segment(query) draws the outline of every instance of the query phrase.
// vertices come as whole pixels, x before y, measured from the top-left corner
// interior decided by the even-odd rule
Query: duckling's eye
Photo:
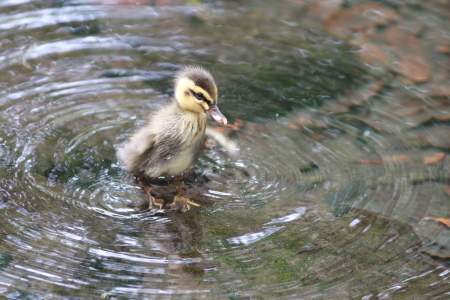
[[[195,93],[197,92],[193,92],[194,96],[199,100],[206,100],[204,96],[201,92]]]
[[[209,105],[211,105],[211,101],[205,98],[205,96],[200,92],[196,92],[192,90],[190,90],[190,91],[197,100],[203,101],[207,103]]]

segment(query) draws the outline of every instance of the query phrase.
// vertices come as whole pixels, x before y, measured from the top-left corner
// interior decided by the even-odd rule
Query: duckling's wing
[[[124,163],[125,168],[128,172],[136,174],[141,172],[143,161],[147,155],[151,153],[155,146],[155,134],[150,133],[145,130],[141,130],[134,134],[130,141],[117,151],[117,155],[119,159]]]

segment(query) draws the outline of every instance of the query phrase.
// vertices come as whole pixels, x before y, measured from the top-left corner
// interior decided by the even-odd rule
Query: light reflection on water
[[[333,297],[395,297],[395,291],[404,291],[409,296],[423,295],[433,282],[437,299],[449,291],[445,267],[433,264],[421,251],[425,242],[448,239],[448,234],[436,225],[419,226],[422,216],[446,216],[448,209],[442,187],[450,180],[447,156],[430,165],[423,162],[448,149],[439,134],[446,135],[447,123],[418,128],[417,120],[400,118],[410,116],[409,111],[396,112],[395,100],[419,95],[423,90],[410,88],[400,94],[387,74],[377,75],[353,56],[356,51],[345,41],[322,31],[320,23],[302,20],[296,3],[268,4],[249,3],[241,7],[225,2],[199,6],[127,6],[101,5],[101,1],[58,2],[8,1],[0,5],[10,12],[1,14],[0,93],[0,294],[9,299],[25,299],[79,297],[84,299],[106,295],[126,299],[159,297],[168,298],[259,299]],[[197,164],[193,181],[185,180],[190,192],[203,207],[186,212],[154,215],[145,210],[135,211],[144,198],[142,190],[118,164],[115,151],[172,93],[172,77],[182,64],[199,63],[212,70],[219,86],[221,107],[233,125],[222,130],[238,143],[239,153],[234,157],[213,142]],[[387,85],[383,95],[362,105],[358,99]],[[445,112],[445,104],[426,100]]]

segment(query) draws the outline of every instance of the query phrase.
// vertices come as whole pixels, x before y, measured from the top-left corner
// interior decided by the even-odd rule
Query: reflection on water
[[[438,222],[419,222],[424,217],[447,218],[450,180],[448,149],[449,92],[444,83],[448,80],[448,37],[445,14],[436,10],[440,2],[413,7],[407,4],[338,4],[325,1],[269,3],[210,2],[189,4],[179,1],[22,1],[3,1],[0,5],[0,230],[0,294],[7,299],[82,299],[104,297],[127,299],[271,299],[426,298],[445,299],[450,291],[448,281],[449,231]],[[184,213],[171,212],[157,216],[138,208],[146,196],[137,184],[124,172],[116,158],[116,149],[139,127],[144,125],[150,113],[164,104],[172,94],[172,77],[183,64],[201,64],[212,71],[219,87],[221,108],[232,125],[219,129],[239,144],[238,156],[232,157],[213,140],[192,173],[186,175],[183,182],[187,195],[203,206]],[[162,183],[156,191],[164,197],[173,197],[173,191]],[[433,51],[419,47],[423,43],[434,46]],[[417,57],[424,57],[417,69]]]

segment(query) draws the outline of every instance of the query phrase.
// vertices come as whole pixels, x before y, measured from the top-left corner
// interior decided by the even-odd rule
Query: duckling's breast
[[[152,151],[152,156],[145,167],[145,174],[150,177],[167,176],[177,175],[192,167],[203,149],[206,141],[205,133],[206,125],[206,115],[196,113],[184,112],[181,114],[176,114],[172,120],[166,120],[169,124],[165,128],[165,132],[160,132],[154,151]]]

